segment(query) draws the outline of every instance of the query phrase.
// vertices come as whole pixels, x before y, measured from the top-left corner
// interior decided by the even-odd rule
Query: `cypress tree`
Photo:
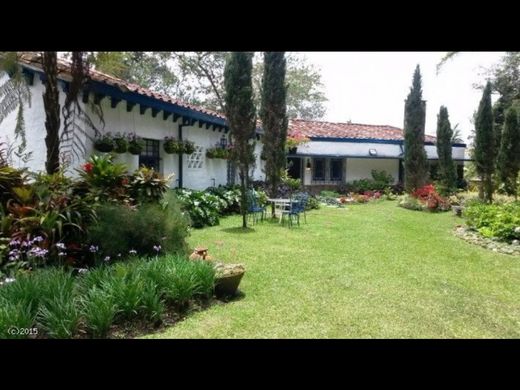
[[[286,100],[287,88],[285,84],[286,68],[285,52],[266,52],[264,55],[264,70],[262,82],[262,92],[261,109],[260,113],[264,132],[263,139],[263,153],[265,157],[265,167],[266,179],[269,193],[272,197],[276,197],[278,186],[281,180],[281,174],[286,165],[285,145],[287,134],[288,121],[286,111]]]
[[[511,107],[506,111],[505,120],[502,133],[500,150],[497,159],[497,163],[498,175],[505,188],[506,193],[510,195],[514,195],[516,200],[518,191],[517,184],[517,180],[520,169],[520,128],[518,120],[518,114],[515,108]]]
[[[441,184],[447,192],[452,192],[456,186],[456,172],[454,163],[452,157],[452,143],[453,131],[449,119],[447,107],[441,106],[438,116],[437,127],[437,137],[438,169]]]
[[[491,83],[488,81],[484,89],[482,98],[480,102],[476,117],[475,126],[476,133],[475,138],[474,158],[477,172],[481,180],[481,186],[479,195],[481,199],[492,202],[493,188],[492,176],[495,169],[495,135],[493,127],[493,114],[491,100]]]
[[[404,133],[405,141],[404,139],[405,153],[404,158],[405,188],[408,193],[425,185],[428,179],[428,168],[426,152],[424,148],[426,104],[422,99],[422,93],[420,67],[417,65],[413,78],[413,83],[408,96],[405,102]]]
[[[225,110],[229,127],[234,139],[233,159],[238,163],[239,170],[241,197],[241,212],[243,219],[243,228],[247,228],[247,187],[249,180],[249,168],[252,163],[251,158],[252,145],[248,142],[254,138],[256,126],[256,113],[253,98],[252,73],[252,65],[253,53],[239,52],[233,52],[227,60],[224,72],[225,96]]]

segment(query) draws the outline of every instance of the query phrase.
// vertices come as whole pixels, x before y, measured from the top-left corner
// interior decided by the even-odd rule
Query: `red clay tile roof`
[[[344,138],[363,139],[386,140],[404,140],[403,130],[396,127],[385,125],[372,125],[352,123],[336,123],[320,121],[315,121],[299,119],[293,119],[289,121],[289,134],[300,133],[308,137],[331,138]],[[426,134],[425,139],[426,142],[435,142],[435,137]]]
[[[225,119],[225,116],[220,113],[176,99],[164,94],[155,92],[140,86],[101,72],[91,69],[89,71],[89,76],[92,80],[116,87],[126,92],[132,92],[147,96],[167,103],[171,103],[186,108],[206,114],[214,116],[218,118]],[[25,53],[20,56],[20,61],[26,64],[41,68],[41,56],[33,53]],[[70,63],[60,59],[58,62],[58,68],[59,72],[66,75],[70,73]]]

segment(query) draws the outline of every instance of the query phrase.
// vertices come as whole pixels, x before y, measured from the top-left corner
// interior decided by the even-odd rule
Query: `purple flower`
[[[10,241],[9,245],[12,246],[19,246],[21,243],[22,242],[18,239],[14,239]]]
[[[99,249],[98,246],[91,245],[89,248],[89,251],[92,253],[96,253],[98,250]]]
[[[59,252],[58,255],[60,257],[66,256],[66,253],[64,252]]]
[[[21,252],[17,249],[14,249],[10,251],[9,254],[9,255],[14,256],[18,256],[20,253]]]
[[[105,262],[109,262],[110,260],[110,256],[106,256],[104,259]]]
[[[44,238],[41,236],[37,236],[35,237],[34,237],[32,241],[33,243],[36,242],[40,242],[44,241]]]
[[[47,255],[48,251],[47,249],[36,247],[34,247],[26,254],[31,257],[36,257],[43,258]]]
[[[159,245],[155,245],[154,247],[153,245],[153,249],[157,252],[159,252],[161,250],[161,246]]]
[[[27,247],[31,245],[31,243],[27,241],[23,241],[21,244],[22,247]]]
[[[57,243],[55,244],[56,248],[63,250],[67,249],[66,248],[64,243]]]
[[[137,253],[137,251],[133,249],[129,251],[129,254],[134,255],[138,254]]]

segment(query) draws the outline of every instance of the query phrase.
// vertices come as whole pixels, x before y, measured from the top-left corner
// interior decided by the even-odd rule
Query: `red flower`
[[[94,165],[92,163],[88,162],[84,164],[83,163],[82,167],[84,171],[88,174],[90,174],[92,172]]]

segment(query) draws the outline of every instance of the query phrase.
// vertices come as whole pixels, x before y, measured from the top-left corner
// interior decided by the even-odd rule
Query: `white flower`
[[[56,248],[63,250],[67,249],[66,248],[64,243],[57,243],[55,244]]]
[[[110,256],[106,256],[104,259],[105,262],[109,262],[110,260]]]

